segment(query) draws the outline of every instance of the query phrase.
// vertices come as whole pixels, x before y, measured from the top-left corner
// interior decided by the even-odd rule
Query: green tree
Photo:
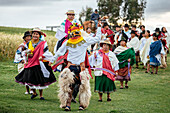
[[[122,8],[121,13],[121,19],[122,17],[123,21],[128,22],[131,24],[136,23],[134,24],[140,23],[141,25],[141,21],[144,20],[144,10],[146,7],[146,0],[123,0],[123,2],[121,8]]]
[[[98,4],[99,15],[100,14],[102,16],[108,16],[111,23],[117,24],[117,20],[120,19],[120,14],[119,13],[121,9],[120,8],[122,7],[120,7],[122,4],[123,0],[97,0]]]
[[[86,5],[86,9],[82,8],[82,10],[79,15],[79,21],[82,23],[80,24],[84,23],[81,21],[86,21],[90,20],[91,16],[92,12],[93,14],[93,9],[87,6]]]

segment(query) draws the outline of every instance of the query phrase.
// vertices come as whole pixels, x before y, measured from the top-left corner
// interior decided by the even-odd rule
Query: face
[[[109,26],[106,26],[103,28],[108,29],[109,29]]]
[[[166,32],[166,28],[164,27],[163,26],[163,31]]]
[[[69,20],[73,20],[75,15],[73,14],[67,14],[67,16]]]
[[[157,37],[153,36],[153,40],[156,41],[157,39]]]
[[[145,36],[149,37],[149,34],[146,30],[145,35]]]
[[[132,30],[136,31],[136,28],[135,27],[132,27],[131,31]]]
[[[89,27],[87,30],[88,33],[91,33],[91,29]]]
[[[34,41],[39,40],[40,35],[39,34],[38,32],[34,32],[33,31],[32,38]]]
[[[135,37],[135,34],[133,33],[131,33],[131,37]]]
[[[103,49],[104,51],[108,51],[109,49],[109,45],[107,44],[103,44]]]
[[[31,40],[31,36],[26,36],[28,37],[25,37],[24,41],[25,39],[25,42],[29,42]]]
[[[125,47],[126,46],[126,42],[125,41],[121,41],[120,44],[121,46]]]
[[[121,29],[118,27],[116,27],[116,31],[119,31]]]
[[[130,29],[128,27],[124,27],[125,31],[128,31]]]
[[[146,29],[143,27],[141,27],[141,30],[144,31]]]

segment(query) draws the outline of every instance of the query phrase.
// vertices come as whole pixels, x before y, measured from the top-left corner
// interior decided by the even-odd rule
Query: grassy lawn
[[[98,100],[99,98],[97,93],[94,93],[94,79],[91,80],[91,86],[92,96],[89,107],[83,111],[78,111],[79,104],[72,103],[71,108],[73,112],[77,112],[100,113],[140,113],[170,113],[170,66],[170,53],[168,56],[168,67],[165,69],[159,69],[158,74],[156,75],[146,74],[144,70],[140,66],[140,69],[133,69],[131,77],[132,81],[129,82],[129,89],[119,89],[120,84],[117,80],[115,83],[117,87],[117,91],[111,94],[112,102],[107,102],[106,94],[103,95],[103,102],[99,104]],[[31,95],[25,95],[25,86],[19,84],[15,82],[15,76],[18,74],[17,69],[17,65],[14,64],[12,60],[8,61],[4,61],[0,60],[0,113],[40,113],[56,113],[64,112],[63,109],[59,108],[60,103],[57,94],[58,86],[57,88],[58,83],[57,82],[49,86],[49,88],[44,90],[44,98],[47,100],[41,101],[38,96],[33,100],[30,99]],[[2,36],[0,36],[0,39],[4,37],[7,33],[10,36],[15,34],[15,36],[20,38],[15,38],[15,40],[21,40],[22,36],[26,30],[30,30],[25,28],[0,27],[0,33],[6,33]],[[50,45],[51,53],[56,42],[55,37],[54,39],[55,32],[49,31],[45,31],[49,37],[47,37],[48,45]],[[14,48],[13,52],[17,50],[15,49],[19,44],[10,39],[15,43],[16,47],[13,44],[9,49],[10,52]],[[5,43],[2,41],[4,45],[8,46],[12,43]],[[6,54],[0,54],[0,58]],[[55,73],[56,79],[59,73]],[[4,47],[0,48],[0,49],[4,49]]]
[[[102,113],[106,112],[121,113],[129,113],[134,112],[134,113],[138,112],[143,113],[153,113],[157,112],[162,113],[166,113],[170,112],[170,73],[170,66],[166,69],[159,69],[158,75],[152,75],[143,73],[146,71],[141,69],[142,67],[139,69],[133,69],[133,73],[131,76],[132,80],[129,84],[129,89],[119,89],[120,85],[118,81],[115,82],[117,87],[117,91],[111,94],[112,101],[107,103],[105,94],[103,97],[104,102],[100,103],[98,101],[98,94],[93,92],[94,88],[94,78],[91,82],[91,86],[92,96],[89,107],[83,112],[91,112]],[[44,90],[44,96],[46,100],[42,101],[38,97],[33,100],[29,99],[31,95],[24,95],[25,90],[25,86],[16,83],[14,78],[17,74],[17,65],[13,64],[12,61],[1,61],[0,64],[0,113],[6,112],[11,113],[15,112],[20,113],[33,112],[38,113],[42,112],[47,113],[64,112],[63,109],[59,108],[59,101],[57,95],[57,82],[49,86],[49,88]],[[71,107],[73,112],[81,112],[78,109],[79,104],[75,104],[73,103]],[[168,65],[170,65],[170,55],[168,55]],[[56,77],[57,77],[59,73],[55,73]]]

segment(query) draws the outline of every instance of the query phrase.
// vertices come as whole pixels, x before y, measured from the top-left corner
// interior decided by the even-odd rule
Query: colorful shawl
[[[161,40],[159,40],[154,42],[150,45],[150,49],[149,56],[151,56],[152,57],[157,55],[158,53],[159,55],[162,47]]]
[[[128,59],[131,59],[130,63],[131,67],[134,63],[135,64],[136,61],[135,56],[135,52],[133,48],[130,48],[124,51],[119,54],[116,55],[116,56],[119,61],[119,69],[124,68],[126,66],[128,66]]]
[[[107,69],[114,73],[114,69],[113,71],[112,66],[108,56],[106,55],[105,54],[101,48],[99,51],[102,55],[103,57],[103,61],[102,65],[103,63],[103,68],[106,69]],[[110,73],[106,71],[103,71],[103,74],[107,75],[107,77],[113,81],[115,81],[115,76],[114,76]]]
[[[33,53],[33,57],[32,58],[28,58],[28,64],[26,64],[25,63],[24,68],[34,67],[32,66],[40,65],[39,58],[39,57],[43,55],[44,51],[44,46],[46,42],[47,41],[43,41],[38,44],[36,48],[33,48],[32,45],[30,47],[31,40],[29,43],[30,48],[29,46],[29,49],[31,49]]]

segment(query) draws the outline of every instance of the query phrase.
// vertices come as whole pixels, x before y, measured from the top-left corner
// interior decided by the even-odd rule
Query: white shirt
[[[135,51],[135,54],[139,49],[139,44],[140,46],[138,37],[135,36],[135,37],[130,40],[130,42],[127,42],[127,47],[131,48],[132,46]]]
[[[140,48],[139,46],[139,50],[140,52],[145,45],[148,39],[147,40],[144,36],[140,41],[141,41]]]
[[[89,60],[91,67],[95,66],[97,68],[103,68],[103,58],[98,51],[97,53],[96,51],[96,57],[94,54],[89,57]],[[108,53],[104,53],[109,57],[109,59],[111,63],[112,67],[114,70],[115,71],[119,70],[119,63],[118,65],[119,62],[116,56],[113,52],[109,51]],[[103,72],[102,70],[95,70],[94,72],[95,76],[102,76]]]
[[[70,61],[72,64],[81,65],[79,64],[85,61],[86,51],[88,46],[95,43],[99,42],[101,39],[101,27],[98,27],[96,35],[96,37],[87,36],[89,37],[83,37],[86,42],[83,44],[80,45],[82,46],[78,46],[75,48],[73,48],[69,46],[65,46],[67,45],[67,41],[63,43],[63,44],[55,54],[53,60],[52,58],[52,62],[53,62],[60,56],[64,55],[67,50],[69,51],[67,58],[67,61]]]

